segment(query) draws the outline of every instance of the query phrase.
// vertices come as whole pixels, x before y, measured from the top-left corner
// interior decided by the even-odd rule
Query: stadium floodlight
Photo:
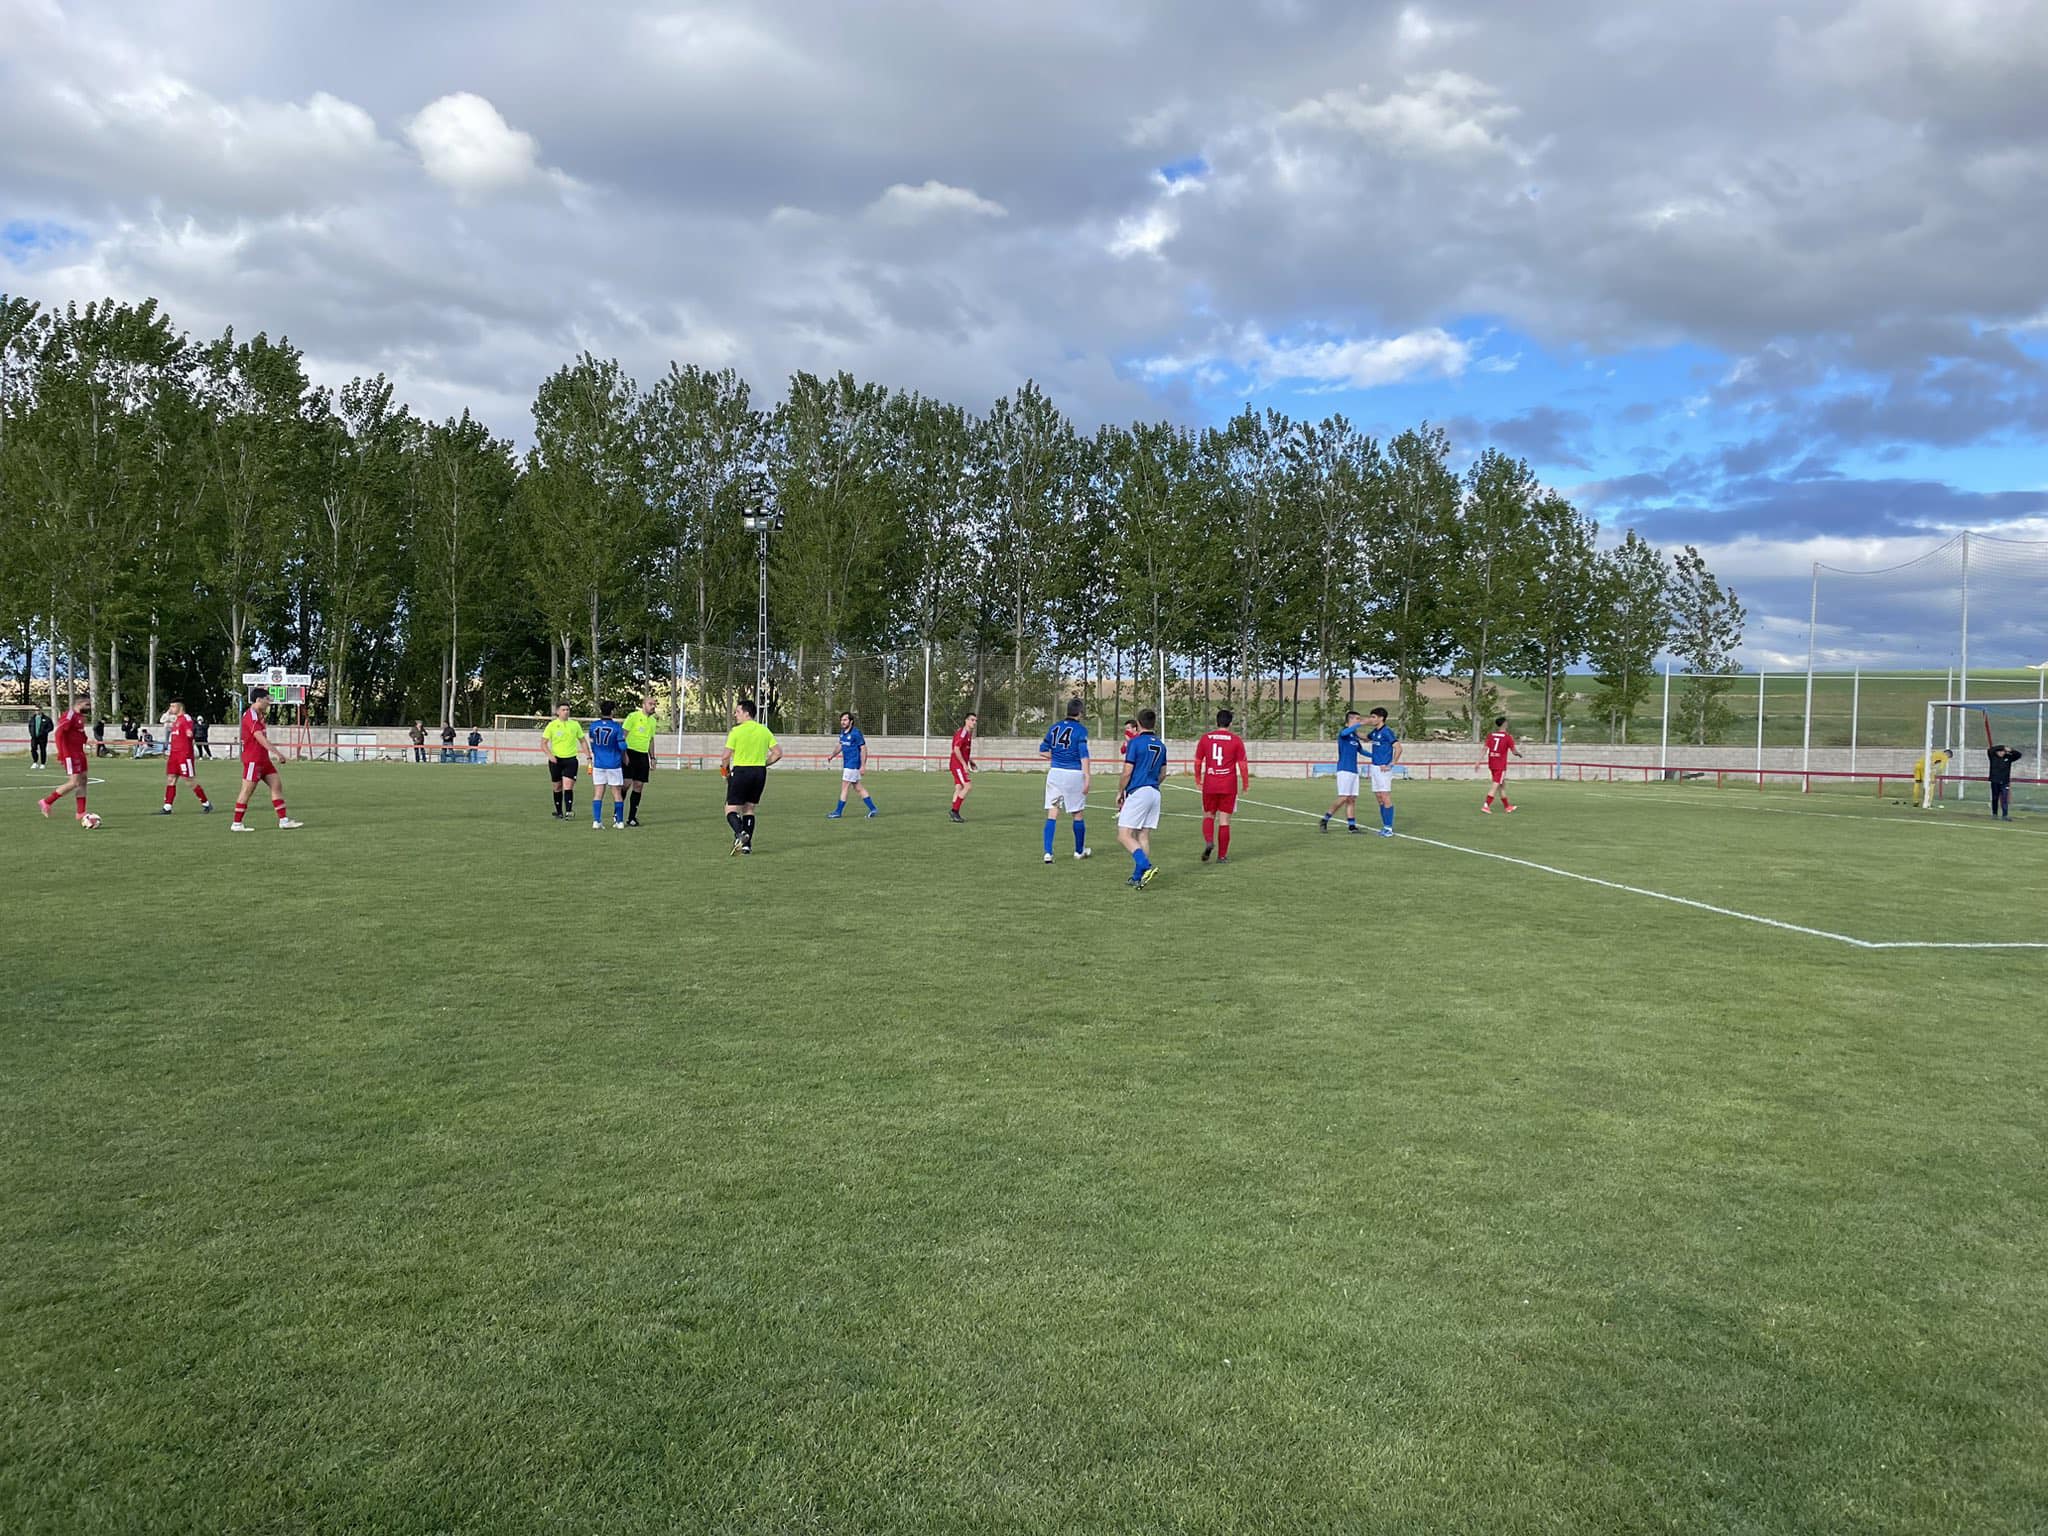
[[[776,501],[772,485],[763,480],[757,484],[755,496],[751,504],[741,511],[742,530],[756,534],[758,539],[759,564],[757,643],[757,674],[754,698],[757,710],[765,711],[766,656],[768,640],[768,543],[770,534],[780,531],[783,525],[783,515]]]

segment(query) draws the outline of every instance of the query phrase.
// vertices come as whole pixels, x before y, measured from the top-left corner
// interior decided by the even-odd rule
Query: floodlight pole
[[[1657,776],[1664,779],[1671,771],[1671,659],[1665,658],[1665,716],[1657,728]]]
[[[1764,736],[1767,668],[1759,666],[1759,677],[1758,709],[1756,747],[1757,786],[1760,791],[1764,787],[1763,768]]]
[[[1802,741],[1802,792],[1810,790],[1810,756],[1813,698],[1814,660],[1817,624],[1818,584],[1819,562],[1812,564],[1812,578],[1809,625],[1809,643],[1806,674],[1804,718]]]
[[[764,518],[758,528],[759,584],[757,638],[757,673],[755,697],[756,706],[764,708],[766,661],[766,651],[768,640],[768,524]]]
[[[1852,684],[1852,703],[1850,757],[1849,771],[1852,776],[1856,773],[1860,715],[1860,662],[1854,669]]]

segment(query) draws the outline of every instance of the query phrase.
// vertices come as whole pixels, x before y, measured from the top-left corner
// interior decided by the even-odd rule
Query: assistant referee
[[[573,809],[580,749],[585,734],[581,724],[572,718],[568,703],[557,703],[554,717],[543,726],[542,731],[549,760],[548,764],[553,794],[555,819],[565,819]]]
[[[732,855],[751,854],[757,807],[765,788],[767,767],[781,759],[781,750],[770,730],[757,721],[755,701],[742,697],[733,709],[734,722],[721,758],[721,770],[727,778],[726,819],[734,835]]]
[[[639,827],[638,812],[642,796],[651,776],[651,757],[657,722],[655,712],[658,707],[658,700],[651,695],[643,697],[640,707],[627,714],[623,722],[625,745],[625,787],[628,795],[627,826]]]

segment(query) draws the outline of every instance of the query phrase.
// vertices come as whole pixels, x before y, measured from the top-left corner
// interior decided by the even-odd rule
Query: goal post
[[[2048,696],[2031,698],[1972,700],[1931,700],[1927,703],[1922,756],[1914,768],[1920,806],[1928,808],[1952,791],[1957,800],[1969,799],[1968,787],[1988,776],[1990,750],[2001,746],[2015,749],[2032,770],[2013,774],[2012,804],[2025,809],[2048,809],[2048,784],[2042,783],[2041,764],[2044,740],[2048,740]],[[1982,772],[1970,772],[1961,765],[1980,762],[1985,766]]]

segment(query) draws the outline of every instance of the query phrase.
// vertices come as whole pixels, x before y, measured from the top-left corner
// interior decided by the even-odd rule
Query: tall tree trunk
[[[111,716],[118,722],[126,718],[122,705],[121,681],[118,652],[118,636],[110,638],[108,650],[109,670],[109,683],[111,691]]]
[[[149,721],[154,724],[159,719],[157,705],[157,684],[159,639],[156,614],[152,613],[147,656],[147,703],[146,714]]]
[[[590,594],[590,679],[593,710],[602,696],[600,671],[599,624],[599,596],[594,588]]]

